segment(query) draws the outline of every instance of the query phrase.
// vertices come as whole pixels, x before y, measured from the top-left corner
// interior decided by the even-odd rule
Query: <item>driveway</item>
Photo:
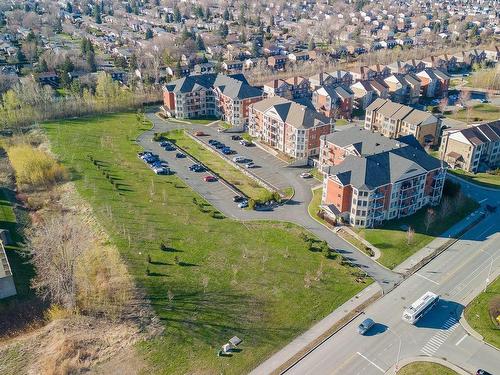
[[[381,285],[385,293],[389,291],[402,281],[402,276],[382,266],[341,238],[311,217],[308,212],[307,207],[312,198],[311,187],[320,183],[312,179],[306,180],[300,178],[298,174],[307,169],[301,168],[289,167],[282,161],[256,147],[244,147],[236,141],[230,141],[230,134],[219,133],[209,126],[181,123],[160,119],[153,113],[146,113],[153,124],[153,128],[140,135],[137,140],[144,149],[155,153],[168,162],[174,172],[192,188],[226,216],[238,220],[272,220],[292,222],[303,227],[328,243],[330,247],[338,250],[348,260],[354,265],[360,268]],[[206,141],[210,138],[219,139],[239,153],[253,159],[256,164],[261,167],[251,171],[272,184],[276,184],[282,187],[292,187],[295,193],[293,199],[271,211],[252,211],[239,209],[232,199],[234,192],[220,181],[209,183],[202,180],[205,173],[190,172],[187,167],[192,164],[192,160],[175,158],[175,152],[164,151],[157,143],[152,141],[154,134],[169,131],[175,129],[183,129],[191,132],[202,131],[208,134]]]

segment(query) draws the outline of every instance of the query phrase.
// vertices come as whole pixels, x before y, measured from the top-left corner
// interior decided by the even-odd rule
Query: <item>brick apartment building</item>
[[[321,138],[320,167],[324,177],[323,181],[322,208],[327,215],[336,219],[341,219],[353,226],[362,227],[373,227],[379,225],[384,221],[410,215],[426,205],[437,205],[441,199],[446,172],[439,161],[429,156],[421,147],[413,136],[404,137],[399,140],[393,140],[360,128],[355,127],[344,131],[336,132]]]
[[[313,109],[281,97],[275,96],[263,100],[250,106],[250,110],[248,130],[250,135],[258,138],[263,142],[276,149],[296,159],[306,159],[312,156],[318,155],[320,146],[320,137],[333,132],[333,126],[330,122],[329,118]]]
[[[311,96],[311,93],[309,81],[306,77],[295,76],[285,80],[281,79],[275,79],[268,82],[263,85],[264,92],[267,97],[280,96],[290,100],[294,99],[307,98]]]
[[[474,126],[461,130],[456,130],[448,129],[443,132],[439,153],[440,159],[446,162],[453,168],[459,168],[474,173],[500,167],[500,120]]]
[[[259,89],[250,85],[242,74],[231,75],[213,74],[205,74],[203,75],[191,75],[166,84],[163,89],[164,101],[164,109],[176,117],[188,119],[192,118],[216,116],[236,127],[245,127],[248,122],[248,109],[249,105],[263,99],[263,92]]]
[[[437,139],[439,127],[439,120],[433,115],[427,112],[419,110],[385,99],[378,98],[366,108],[365,129],[380,133],[390,138],[396,138],[408,135],[413,135],[419,142],[423,146],[433,145],[437,144]]]

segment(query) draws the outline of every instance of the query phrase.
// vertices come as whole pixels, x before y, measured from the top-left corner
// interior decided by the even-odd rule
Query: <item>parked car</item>
[[[165,167],[156,167],[152,169],[156,174],[161,175],[165,175],[170,173],[170,169]]]
[[[174,151],[177,149],[171,144],[168,145],[164,147],[165,151]]]
[[[173,146],[172,145],[170,142],[166,141],[161,141],[160,144],[161,147]]]
[[[202,131],[197,131],[193,134],[196,136],[206,136],[209,134],[207,134]]]
[[[221,127],[219,127],[218,129],[217,127],[217,132],[219,132],[220,133],[225,131],[225,129]]]
[[[233,162],[237,163],[241,163],[246,160],[245,157],[241,156],[237,156],[232,158]]]
[[[311,178],[313,177],[311,173],[307,172],[304,172],[300,174],[300,177],[306,179]]]
[[[212,139],[211,139],[208,141],[209,145],[213,145],[217,143],[219,143],[219,141]]]
[[[243,201],[246,200],[243,196],[242,196],[237,195],[233,197],[233,202],[238,203]]]
[[[236,152],[228,147],[223,147],[225,148],[222,148],[221,152],[226,155],[234,154]]]
[[[240,208],[244,208],[248,207],[248,200],[244,199],[246,200],[244,200],[238,204],[239,209]]]
[[[216,149],[221,149],[226,147],[226,145],[222,143],[218,143],[215,145]]]
[[[231,138],[231,140],[240,140],[243,138],[239,135],[232,135]]]
[[[251,144],[252,143],[246,140],[243,139],[239,141],[240,144],[246,147],[249,147]]]
[[[205,169],[202,165],[198,164],[194,164],[189,167],[190,172],[191,171],[198,172],[203,172]]]
[[[186,156],[185,154],[181,152],[177,152],[176,154],[176,158],[185,158]]]
[[[370,318],[366,318],[358,327],[358,333],[362,335],[366,334],[374,325],[376,323]]]
[[[248,169],[254,168],[258,166],[256,164],[252,162],[247,162],[249,163],[245,164],[245,167]]]
[[[217,181],[217,178],[215,176],[209,175],[207,176],[205,176],[204,179],[205,182],[213,182]]]
[[[494,375],[490,373],[485,370],[481,369],[478,369],[476,373],[476,375]]]

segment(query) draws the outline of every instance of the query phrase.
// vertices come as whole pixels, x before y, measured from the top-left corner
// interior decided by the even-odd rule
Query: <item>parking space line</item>
[[[466,338],[467,338],[468,335],[467,334],[463,336],[455,345],[457,346]]]
[[[362,354],[359,352],[356,353],[366,360],[376,368],[382,372],[383,373],[385,373],[385,370],[384,370],[376,364],[370,360]]]

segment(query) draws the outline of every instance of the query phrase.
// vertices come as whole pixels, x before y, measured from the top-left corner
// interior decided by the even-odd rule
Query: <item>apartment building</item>
[[[403,74],[396,73],[389,76],[384,79],[385,84],[389,87],[389,94],[391,98],[394,102],[406,104],[414,104],[418,102],[421,90],[421,82],[419,78],[413,73]]]
[[[267,97],[276,96],[280,96],[291,100],[294,99],[306,98],[311,96],[309,80],[306,78],[298,76],[294,76],[285,80],[281,79],[275,79],[264,84],[263,89]]]
[[[320,142],[320,137],[332,132],[334,126],[325,115],[305,106],[281,97],[276,96],[265,99],[250,106],[250,111],[248,129],[250,135],[256,137],[264,143],[296,159],[305,159],[319,154]]]
[[[313,92],[312,101],[313,105],[317,111],[323,113],[328,117],[333,119],[342,118],[350,119],[352,116],[354,94],[349,88],[338,85],[334,86],[325,86],[318,88]]]
[[[431,69],[427,68],[415,74],[421,80],[421,95],[425,97],[432,98],[439,98],[447,96],[450,80],[450,76],[438,69]]]
[[[350,90],[353,92],[354,98],[355,107],[359,109],[365,110],[376,98],[380,98],[387,99],[389,96],[389,88],[383,79],[379,78],[368,80],[362,80],[355,83],[350,86]]]
[[[342,70],[335,70],[337,71],[319,73],[310,77],[309,76],[310,85],[313,90],[319,87],[323,86],[342,85],[347,86],[351,85],[353,81],[353,77],[350,72]]]
[[[334,133],[321,139],[320,163],[324,177],[323,181],[322,208],[327,215],[335,219],[340,219],[355,227],[376,227],[385,221],[410,215],[426,205],[437,205],[441,199],[446,172],[439,161],[429,156],[418,144],[411,135],[400,141],[391,140],[363,129],[353,129]]]
[[[428,146],[437,144],[439,127],[439,119],[427,112],[419,110],[385,99],[378,98],[371,104],[367,107],[364,128],[371,131],[378,132],[389,138],[397,138],[402,136],[411,135],[415,137],[422,146]]]
[[[473,126],[465,129],[459,130],[448,129],[443,132],[439,153],[440,159],[446,162],[452,168],[459,168],[474,173],[500,167],[500,120]]]
[[[218,117],[236,127],[245,127],[248,122],[248,109],[249,105],[263,99],[263,92],[259,89],[250,85],[242,74],[229,75],[215,74],[204,74],[202,75],[191,75],[166,84],[163,89],[164,99],[164,109],[177,118],[192,118],[212,116]]]

